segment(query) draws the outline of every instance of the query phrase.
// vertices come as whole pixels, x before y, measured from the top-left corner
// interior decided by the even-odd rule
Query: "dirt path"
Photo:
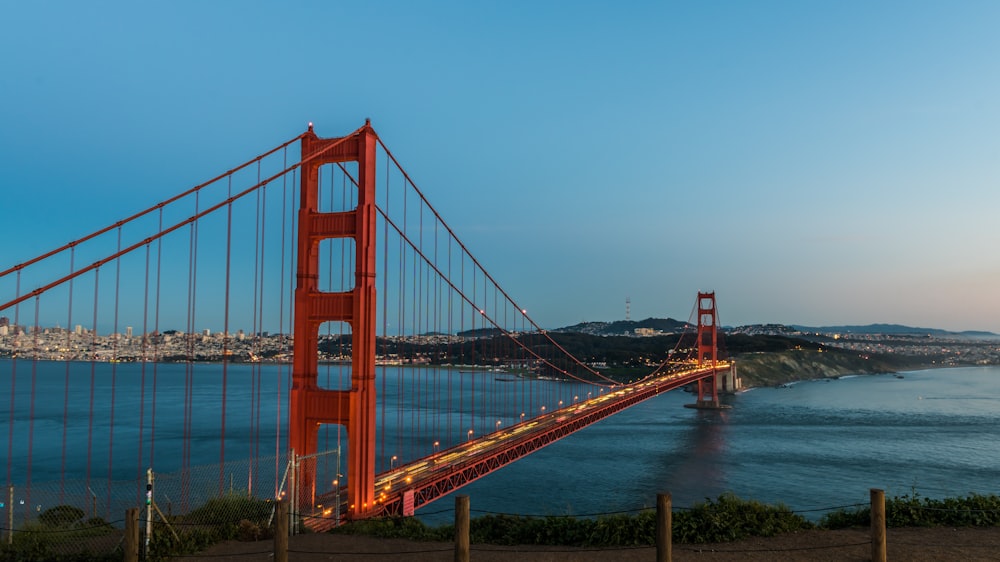
[[[860,528],[830,531],[815,530],[792,533],[771,538],[710,545],[673,545],[673,560],[714,562],[731,561],[830,561],[845,562],[870,560],[869,530]],[[293,562],[314,562],[336,560],[394,560],[420,562],[451,562],[454,558],[453,544],[326,534],[292,536],[289,545],[289,560]],[[978,528],[957,528],[938,527],[888,529],[888,561],[1000,561],[1000,527]],[[588,549],[564,547],[472,545],[472,562],[634,562],[655,560],[655,547],[629,549]],[[209,554],[214,561],[272,562],[273,558],[271,541],[254,542],[229,542],[216,545],[196,556],[177,558],[185,562],[203,562]]]

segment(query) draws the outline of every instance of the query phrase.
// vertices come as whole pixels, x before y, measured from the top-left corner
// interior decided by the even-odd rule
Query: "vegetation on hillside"
[[[782,505],[769,505],[724,494],[715,500],[706,500],[687,509],[675,508],[672,515],[673,542],[687,544],[720,543],[810,529],[835,529],[869,525],[869,508],[863,507],[835,510],[814,522]],[[470,541],[475,544],[571,546],[584,547],[615,547],[655,545],[656,512],[652,510],[644,510],[634,514],[616,514],[587,518],[564,516],[532,517],[498,514],[474,518],[470,521]],[[892,527],[948,525],[953,526],[1000,526],[1000,497],[976,495],[938,500],[922,499],[915,494],[886,499],[887,526]],[[431,527],[414,518],[388,518],[353,522],[330,531],[337,533],[431,541],[449,541],[454,539],[454,527],[450,525]]]

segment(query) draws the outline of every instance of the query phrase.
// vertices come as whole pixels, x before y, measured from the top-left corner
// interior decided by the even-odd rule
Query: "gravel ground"
[[[846,562],[871,560],[870,534],[867,528],[828,531],[802,531],[769,538],[758,538],[729,543],[701,545],[674,544],[672,559],[678,561],[842,561]],[[292,537],[289,543],[288,560],[294,562],[314,562],[336,560],[392,560],[422,562],[454,561],[453,543],[426,542],[328,534],[309,534]],[[1000,527],[976,528],[889,528],[887,542],[887,560],[894,561],[1000,561]],[[472,545],[470,559],[474,562],[572,562],[653,561],[656,557],[655,548],[613,549],[594,549],[533,546],[505,547],[489,545]],[[273,543],[269,541],[221,543],[199,554],[176,559],[186,562],[225,561],[273,562]]]

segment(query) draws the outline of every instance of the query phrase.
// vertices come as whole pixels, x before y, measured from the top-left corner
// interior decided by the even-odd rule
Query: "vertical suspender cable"
[[[441,333],[442,326],[441,311],[442,304],[439,299],[442,286],[440,276],[434,276],[435,286],[433,303],[434,317],[434,324],[433,329],[434,333]],[[440,391],[440,350],[435,345],[434,354],[434,362],[435,366],[433,377],[433,395],[434,399],[438,398]],[[439,409],[432,403],[432,411],[434,415],[430,438],[432,442],[440,437],[440,416]],[[436,268],[439,262],[439,235],[438,222],[435,218],[434,229],[434,260]]]
[[[255,449],[255,430],[257,426],[254,422],[255,411],[253,407],[254,386],[256,378],[262,367],[261,356],[262,333],[263,329],[260,323],[260,317],[259,306],[263,299],[263,282],[261,277],[263,252],[262,245],[261,204],[262,192],[259,188],[256,193],[254,248],[254,257],[252,307],[252,352],[254,357],[250,374],[250,387],[249,452],[251,467]],[[258,179],[260,174],[258,162]]]
[[[281,272],[279,280],[279,331],[283,332],[286,271],[285,251],[287,224],[286,219],[289,206],[287,205],[288,185],[287,145],[283,150],[282,196],[281,251]],[[285,367],[279,363],[276,379],[275,408],[276,413],[275,422],[275,468],[274,477],[275,497],[277,497],[277,489],[280,477],[280,451],[281,421],[282,379]],[[291,332],[293,323],[289,322],[289,332]],[[252,486],[248,483],[248,489],[252,491]]]
[[[67,434],[69,425],[68,412],[70,376],[72,362],[74,358],[72,352],[74,348],[72,344],[73,328],[72,320],[73,298],[73,285],[74,279],[70,279],[68,289],[69,294],[68,301],[67,338],[67,353],[65,361],[64,401],[62,447],[61,452],[60,487],[59,500],[61,504],[65,503],[65,490]],[[75,271],[75,245],[70,250],[70,272]]]
[[[252,422],[253,426],[252,431],[253,439],[251,444],[252,450],[251,461],[252,471],[256,472],[259,460],[261,432],[260,434],[261,419],[260,404],[261,399],[262,369],[256,369],[251,386],[251,392]],[[260,319],[259,325],[263,331],[264,321],[264,306],[265,300],[264,293],[265,287],[267,200],[266,184],[259,187],[260,199],[260,289],[259,297],[260,302],[257,308]],[[261,184],[261,161],[257,162],[257,184]],[[279,338],[283,337],[280,333]]]
[[[150,421],[150,442],[149,465],[150,469],[154,466],[156,409],[159,363],[159,347],[162,336],[159,331],[162,272],[162,251],[163,242],[162,238],[157,238],[157,257],[156,274],[154,322],[154,331],[156,335],[154,342],[153,376]],[[159,210],[158,231],[163,232],[163,208]]]
[[[388,237],[389,221],[383,217],[383,248],[382,252],[383,258],[382,277],[383,281],[381,302],[382,306],[382,335],[383,345],[387,347],[388,341],[388,254],[389,250]],[[382,459],[386,458],[386,426],[387,418],[386,407],[388,402],[386,396],[387,382],[386,369],[384,365],[381,380],[381,390],[379,394],[380,428],[378,433],[381,437],[381,446],[380,455]],[[386,165],[385,203],[386,216],[388,216],[390,208],[389,169],[387,160]],[[355,252],[362,251],[356,247]]]
[[[276,380],[276,397],[275,436],[275,497],[278,497],[280,482],[281,467],[280,462],[280,449],[282,418],[281,410],[283,378],[285,366],[279,365]],[[282,258],[282,281],[279,313],[283,317],[285,266]],[[290,231],[296,232],[295,213],[296,204],[288,206],[288,215],[292,217]],[[289,304],[294,303],[295,283],[289,283]],[[289,306],[289,332],[294,324],[294,306]],[[283,169],[288,171],[287,158],[287,146],[283,154]],[[287,193],[287,172],[282,174],[283,182],[283,193]],[[292,185],[296,185],[296,176],[295,169],[292,169]],[[294,202],[294,188],[289,195]],[[290,247],[295,244],[294,236],[291,238]],[[283,230],[283,241],[282,245],[284,253],[284,226]],[[291,377],[289,375],[287,384],[291,385]],[[290,259],[294,260],[295,256],[293,251]],[[288,396],[290,390],[284,394]],[[285,216],[283,211],[283,222]]]
[[[39,336],[41,329],[39,325],[39,317],[40,297],[36,295],[35,302],[35,313],[33,329],[33,355],[31,375],[31,386],[29,408],[29,429],[27,459],[26,486],[26,519],[31,503],[30,499],[31,487],[33,445],[33,436],[35,413],[35,407],[37,380],[37,367],[39,359]]]
[[[345,210],[354,208],[354,191],[348,192],[347,173],[341,169],[341,177],[342,209]],[[345,291],[349,281],[347,274],[348,269],[344,263],[345,259],[349,264],[348,248],[353,247],[347,244],[347,238],[341,238],[341,250],[342,260],[340,288]],[[335,490],[339,490],[340,484],[340,462],[342,446],[343,425],[336,425],[337,438],[336,442],[338,454],[336,460],[337,464],[334,474],[334,480],[336,481]],[[345,324],[341,322],[339,328],[338,351],[338,357],[343,357],[344,353],[345,331]],[[343,362],[341,363],[338,372],[337,389],[342,391],[345,387]],[[344,414],[341,409],[341,401],[337,401],[338,409],[336,413],[338,419],[344,419]],[[354,247],[354,252],[361,251]],[[347,380],[350,381],[350,375]]]
[[[405,242],[407,238],[408,223],[407,204],[409,191],[404,185],[403,190],[403,232],[399,238],[399,319],[396,330],[396,336],[401,336],[406,325],[406,261],[407,255]],[[396,443],[392,452],[396,454],[402,452],[403,438],[403,395],[407,393],[406,382],[403,377],[403,368],[402,363],[396,370]],[[397,341],[400,348],[400,355],[402,358],[406,344],[402,337],[398,337]],[[389,182],[389,163],[386,162],[385,182]]]
[[[465,375],[460,369],[458,374],[459,384],[459,413],[458,417],[459,429],[459,442],[461,442],[465,431],[464,415],[465,411],[464,404],[465,404],[464,383]],[[459,317],[459,333],[463,334],[459,340],[460,350],[460,365],[465,365],[465,358],[466,338],[464,324],[465,318],[462,304],[460,302]],[[465,255],[464,252],[460,254],[460,293],[465,294]]]
[[[447,399],[447,405],[445,409],[447,413],[446,420],[446,436],[450,443],[452,432],[452,422],[453,400],[452,382],[456,372],[453,370],[447,374],[447,389],[446,393]],[[452,345],[454,334],[454,311],[453,307],[455,294],[453,290],[448,290],[447,316],[448,336],[448,347],[447,352],[450,360],[454,355]],[[448,278],[452,279],[452,237],[448,237],[448,258],[447,262]]]
[[[405,377],[411,381],[411,392],[413,396],[409,399],[412,404],[410,420],[410,449],[413,450],[415,435],[419,430],[419,424],[418,411],[421,398],[420,393],[420,387],[419,366],[411,361],[411,367]],[[415,338],[419,336],[420,316],[420,306],[421,302],[420,295],[421,284],[420,265],[421,260],[415,255],[413,261],[412,311],[412,334]],[[417,222],[417,242],[418,248],[422,249],[422,214],[418,213]],[[417,350],[416,339],[414,339],[413,351],[411,357],[415,356]]]
[[[93,321],[91,330],[90,389],[88,415],[87,456],[86,471],[86,484],[89,488],[91,481],[93,433],[94,403],[95,389],[97,337],[97,326],[99,283],[99,276],[100,268],[94,268],[94,275]]]
[[[7,463],[7,475],[6,482],[8,487],[12,485],[13,450],[15,417],[16,393],[16,378],[17,358],[16,356],[11,359],[11,375],[10,402],[8,430]],[[20,293],[21,271],[19,269],[16,274],[15,290],[16,298],[20,298]],[[19,323],[19,314],[20,304],[15,305],[15,313],[14,326],[15,334]]]
[[[220,419],[219,494],[223,494],[225,481],[225,446],[228,369],[229,363],[230,311],[231,261],[232,239],[232,202],[230,201],[227,206],[225,265],[224,316],[222,366],[221,406]],[[227,199],[232,197],[232,176],[231,173],[228,177]]]
[[[107,512],[110,512],[111,505],[113,461],[114,428],[116,391],[118,360],[118,352],[121,335],[119,327],[120,292],[121,264],[121,257],[116,260],[113,334],[111,376],[111,386],[109,420],[108,463],[107,496]],[[121,253],[122,245],[122,227],[118,226],[117,251]]]
[[[478,335],[477,334],[477,321],[483,316],[482,311],[479,307],[477,296],[477,266],[473,262],[472,277],[472,301],[474,310],[472,311],[471,320],[472,346],[472,359],[473,367],[470,384],[470,417],[471,421],[469,430],[472,435],[476,435],[476,379],[478,375],[478,371],[477,367],[480,362],[481,357],[477,352]],[[483,325],[485,328],[485,321]]]
[[[344,484],[342,473],[343,436],[347,431],[344,425],[337,424],[335,428],[336,434],[336,448],[337,454],[333,473],[332,488],[338,494],[336,499],[338,507],[341,500],[340,491]],[[362,251],[352,244],[348,244],[346,237],[341,239],[341,271],[340,290],[345,292],[350,280],[348,265],[353,257],[356,263],[357,253],[352,256],[348,252],[351,247],[356,252]],[[354,190],[349,191],[347,170],[341,164],[337,166],[341,172],[341,210],[345,211],[356,208]],[[337,390],[342,391],[352,386],[351,377],[353,371],[350,363],[346,367],[341,360],[337,371]],[[338,332],[337,357],[342,360],[345,354],[347,336],[344,322],[340,322]],[[350,414],[344,414],[341,407],[341,402],[337,400],[337,410],[336,415],[338,419],[344,419]],[[376,323],[371,329],[377,332],[378,328]],[[353,328],[350,334],[353,349]],[[378,353],[376,336],[376,354]],[[339,517],[339,506],[336,511]],[[345,369],[347,374],[345,384]],[[372,227],[377,230],[377,225]],[[355,284],[351,283],[352,289]],[[377,236],[375,242],[377,244]]]
[[[184,372],[184,390],[182,424],[181,487],[182,506],[186,507],[187,480],[189,467],[190,441],[189,429],[190,417],[190,400],[193,354],[194,329],[192,317],[193,304],[193,286],[195,251],[195,223],[191,223],[189,227],[189,233],[187,295],[185,326],[185,354],[186,358]]]
[[[145,424],[145,401],[147,364],[149,360],[147,355],[149,339],[148,325],[149,299],[150,265],[151,249],[149,243],[145,247],[145,267],[143,297],[143,315],[141,348],[142,352],[140,368],[140,390],[139,409],[138,442],[137,453],[138,457],[136,477],[142,474],[143,445],[143,440]],[[141,498],[141,488],[137,486],[137,503]]]

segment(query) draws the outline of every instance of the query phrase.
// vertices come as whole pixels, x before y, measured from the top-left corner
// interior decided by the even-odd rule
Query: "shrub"
[[[48,509],[39,515],[38,520],[46,526],[60,528],[68,527],[79,521],[85,516],[85,512],[81,509],[70,505],[59,505]]]
[[[886,499],[886,527],[955,526],[989,526],[1000,525],[1000,496],[972,494],[966,497],[938,499],[922,498],[915,493]],[[870,524],[870,508],[866,507],[858,509],[834,511],[824,516],[819,523],[821,527],[832,529],[854,526],[865,526]]]
[[[794,513],[787,507],[782,504],[773,506],[750,500],[743,500],[730,493],[721,495],[715,502],[709,499],[702,503],[696,504],[688,511],[675,514],[673,518],[673,536],[676,541],[682,543],[705,543],[734,541],[754,536],[767,537],[782,533],[813,528],[812,524],[802,516]]]

